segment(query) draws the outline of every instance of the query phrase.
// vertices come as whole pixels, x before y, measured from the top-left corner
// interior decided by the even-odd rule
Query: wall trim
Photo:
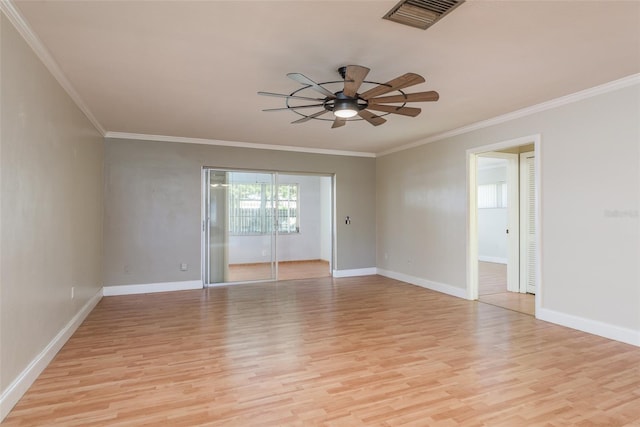
[[[369,268],[352,269],[344,270],[333,270],[333,277],[335,278],[354,277],[358,276],[377,275],[377,270],[374,266]]]
[[[564,96],[527,107],[483,121],[478,122],[445,132],[411,143],[384,151],[376,153],[376,157],[380,157],[397,152],[402,151],[445,139],[503,123],[573,103],[638,84],[640,84],[640,73],[636,73],[622,78]]]
[[[103,289],[103,295],[106,296],[132,295],[137,294],[187,290],[203,289],[203,285],[201,280],[193,280],[191,281],[167,282],[143,284],[137,284],[113,286],[105,286]]]
[[[105,135],[105,139],[121,139],[183,143],[223,146],[242,148],[247,148],[269,150],[275,150],[291,152],[298,152],[316,154],[335,155],[357,157],[366,157],[371,158],[376,157],[375,153],[337,150],[279,145],[231,141],[211,139],[183,137],[160,135],[140,134],[136,133],[116,132],[108,131]]]
[[[377,269],[378,274],[390,278],[435,291],[460,298],[468,299],[467,290],[446,284],[436,282],[402,273],[395,272],[382,269]]]
[[[102,298],[103,293],[101,288],[57,334],[49,343],[29,364],[8,387],[4,390],[0,396],[0,423],[5,418],[34,382],[77,329]]]
[[[71,99],[103,137],[107,133],[96,118],[78,93],[47,49],[38,37],[32,30],[29,25],[16,8],[12,0],[0,0],[0,10],[5,13],[8,19],[31,48],[47,69]]]
[[[503,264],[508,264],[508,262],[507,258],[498,257],[486,256],[478,255],[478,261]]]
[[[594,320],[568,314],[545,308],[536,309],[536,318],[545,321],[606,338],[640,347],[640,331],[626,328]]]

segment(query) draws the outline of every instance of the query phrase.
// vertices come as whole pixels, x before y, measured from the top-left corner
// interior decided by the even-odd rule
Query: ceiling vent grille
[[[464,0],[403,0],[394,7],[382,18],[421,29],[427,29],[458,6],[464,2]]]

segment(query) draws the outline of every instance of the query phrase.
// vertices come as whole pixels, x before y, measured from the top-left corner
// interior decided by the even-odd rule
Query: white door
[[[534,152],[520,153],[520,231],[521,235],[520,256],[520,292],[536,294],[536,279],[535,275],[537,262],[536,257],[536,213],[535,208],[536,204],[535,195],[536,195],[535,180]]]

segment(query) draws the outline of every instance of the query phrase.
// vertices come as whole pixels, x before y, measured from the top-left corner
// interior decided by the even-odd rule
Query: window
[[[229,197],[229,229],[231,235],[245,235],[268,234],[273,232],[274,221],[274,210],[275,198],[273,194],[273,185],[265,183],[235,183],[230,186]],[[278,195],[277,224],[279,233],[299,233],[298,210],[298,184],[280,184],[278,188]]]
[[[298,184],[282,184],[278,186],[278,229],[279,233],[295,233],[299,232],[298,215]]]
[[[507,186],[505,182],[496,182],[498,183],[479,185],[478,188],[478,208],[482,209],[493,208],[507,208]]]

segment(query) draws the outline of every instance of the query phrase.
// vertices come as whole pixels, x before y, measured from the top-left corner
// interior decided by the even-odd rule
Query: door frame
[[[534,144],[534,163],[536,171],[535,180],[535,209],[536,239],[537,243],[536,252],[536,282],[535,309],[536,317],[540,310],[543,294],[543,287],[541,275],[543,260],[541,256],[542,241],[541,236],[541,194],[542,190],[541,183],[541,134],[532,135],[476,147],[466,150],[467,192],[467,228],[467,298],[471,300],[478,300],[478,234],[477,211],[477,159],[480,154],[507,149],[530,144]]]
[[[305,175],[331,179],[330,188],[329,218],[330,222],[329,267],[329,274],[333,277],[333,268],[335,264],[336,252],[336,211],[335,206],[336,188],[335,184],[336,178],[335,173],[320,173],[255,169],[208,166],[202,166],[200,180],[201,184],[201,222],[200,226],[201,240],[201,281],[204,288],[210,287],[234,285],[248,282],[226,282],[210,284],[206,284],[206,278],[207,246],[208,242],[207,231],[207,212],[206,207],[208,191],[207,171],[212,170],[228,172],[269,173],[274,175],[274,185],[278,186],[278,175]],[[278,279],[278,251],[277,247],[278,243],[278,232],[276,228],[275,232],[273,245],[275,269],[275,278],[269,279],[251,281],[252,283],[273,281]]]

